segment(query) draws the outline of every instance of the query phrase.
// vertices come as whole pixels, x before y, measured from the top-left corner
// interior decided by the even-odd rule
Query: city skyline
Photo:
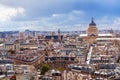
[[[39,0],[30,0],[32,1],[27,0],[23,1],[25,0],[20,1],[14,0],[8,1],[10,0],[1,0],[0,3],[0,31],[5,31],[18,30],[22,31],[26,29],[44,31],[56,31],[59,29],[63,31],[74,31],[85,30],[87,29],[89,24],[91,21],[91,17],[94,17],[94,20],[97,25],[98,28],[101,29],[107,29],[120,30],[119,25],[120,27],[120,17],[119,10],[120,6],[119,4],[119,0],[102,0],[98,1],[94,0],[88,1],[90,0],[76,0],[78,1],[72,0],[62,0],[58,1],[54,0],[43,0],[45,1]]]

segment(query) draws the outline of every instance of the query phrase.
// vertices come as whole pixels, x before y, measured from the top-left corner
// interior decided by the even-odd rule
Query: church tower
[[[91,20],[91,24],[90,22],[87,32],[87,35],[90,36],[98,36],[98,30],[96,26],[96,22],[95,24],[93,17]]]
[[[89,26],[87,30],[88,40],[90,44],[93,44],[95,40],[98,36],[98,28],[96,26],[96,22],[95,24],[93,17],[91,20],[91,24],[90,22]]]
[[[60,29],[58,29],[58,37],[59,43],[61,40],[61,36]]]

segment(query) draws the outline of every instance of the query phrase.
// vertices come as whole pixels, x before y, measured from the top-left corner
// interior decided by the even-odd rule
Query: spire
[[[60,29],[58,29],[58,33],[60,33]]]
[[[113,34],[113,29],[111,27],[110,33]]]
[[[94,18],[92,16],[91,23],[94,23]]]

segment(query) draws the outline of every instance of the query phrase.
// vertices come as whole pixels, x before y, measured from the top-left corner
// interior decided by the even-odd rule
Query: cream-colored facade
[[[12,50],[19,51],[21,49],[26,49],[37,48],[39,46],[37,44],[25,43],[27,44],[22,44],[18,42],[16,42],[12,44],[5,44],[4,47],[5,50]]]
[[[92,17],[91,23],[90,23],[88,28],[86,32],[88,33],[86,34],[81,34],[80,37],[82,37],[83,41],[87,41],[91,44],[93,44],[97,38],[111,38],[112,36],[112,34],[108,33],[110,34],[98,34],[98,29],[95,22],[94,21]]]
[[[87,35],[90,36],[98,36],[98,30],[96,26],[89,26],[87,31]]]
[[[98,30],[94,21],[92,17],[91,23],[90,23],[87,31],[88,39],[89,43],[93,44],[95,40],[98,36]]]

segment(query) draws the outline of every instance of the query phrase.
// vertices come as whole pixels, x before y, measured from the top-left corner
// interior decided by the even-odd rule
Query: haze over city
[[[86,30],[91,19],[93,16],[99,29],[108,29],[112,28],[114,30],[118,30],[120,26],[120,9],[119,0],[19,0],[21,1],[15,0],[0,0],[0,31],[14,31],[16,30],[23,31],[26,29],[44,31],[57,31],[59,27],[62,31],[71,31]]]
[[[120,80],[120,4],[119,6],[120,0],[0,0],[0,80]]]

